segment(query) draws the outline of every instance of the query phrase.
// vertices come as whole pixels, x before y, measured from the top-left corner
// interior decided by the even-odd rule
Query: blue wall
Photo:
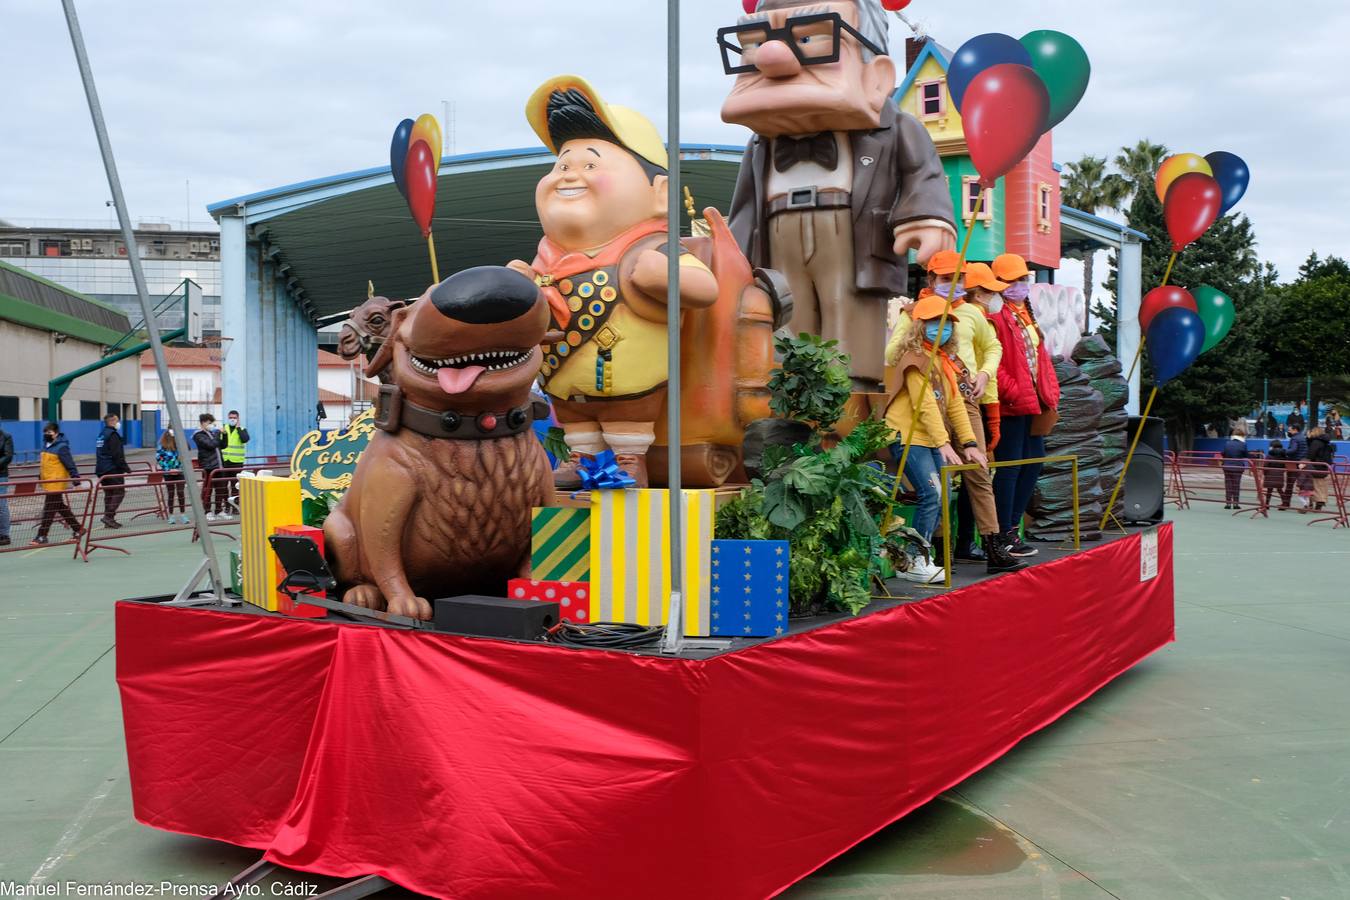
[[[4,422],[4,429],[12,435],[15,449],[15,464],[35,462],[42,445],[42,430],[44,423],[39,421]],[[70,444],[72,453],[77,456],[94,453],[96,437],[104,424],[99,420],[63,420],[59,423]],[[127,449],[133,449],[141,447],[142,423],[138,420],[122,422],[121,430]]]

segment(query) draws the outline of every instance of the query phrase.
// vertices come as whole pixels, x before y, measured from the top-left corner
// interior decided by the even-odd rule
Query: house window
[[[27,256],[27,241],[0,241],[0,256],[14,257]]]
[[[975,176],[963,176],[963,211],[962,216],[964,220],[969,220],[975,212],[980,195],[979,179]],[[986,189],[979,211],[978,218],[988,225],[992,222],[993,189]]]
[[[174,392],[176,398],[184,398],[189,396],[193,390],[193,379],[189,378],[174,378]]]
[[[922,82],[918,84],[918,113],[921,118],[935,118],[944,114],[946,110],[944,84],[941,79],[932,81]]]
[[[96,421],[101,418],[100,409],[100,404],[96,401],[80,401],[80,419],[84,421]]]
[[[0,421],[16,421],[19,417],[20,404],[18,396],[0,396]]]
[[[1037,204],[1038,216],[1038,226],[1041,231],[1048,232],[1051,227],[1052,197],[1052,186],[1042,182],[1038,186]]]

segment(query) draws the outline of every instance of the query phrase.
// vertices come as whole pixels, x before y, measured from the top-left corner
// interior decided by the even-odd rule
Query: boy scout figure
[[[620,467],[642,487],[647,485],[646,452],[655,439],[654,424],[664,408],[667,382],[667,152],[655,126],[635,111],[605,103],[587,82],[575,76],[558,76],[543,84],[527,101],[527,120],[558,160],[536,189],[536,208],[544,233],[532,265],[517,260],[510,264],[539,282],[553,310],[554,330],[545,346],[540,381],[549,397],[573,455],[555,470],[555,486],[567,490],[580,486],[580,458],[612,449]],[[717,299],[717,284],[710,271],[691,254],[681,253],[680,306],[687,308],[711,306]]]

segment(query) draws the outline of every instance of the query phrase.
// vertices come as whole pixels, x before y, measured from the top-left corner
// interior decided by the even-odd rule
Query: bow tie
[[[817,134],[801,138],[784,136],[773,139],[774,168],[779,172],[785,172],[799,162],[808,161],[813,162],[828,170],[834,170],[838,163],[838,145],[832,132],[822,132]]]

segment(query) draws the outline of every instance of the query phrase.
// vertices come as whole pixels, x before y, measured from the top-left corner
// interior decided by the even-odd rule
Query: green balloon
[[[1033,69],[1045,84],[1050,98],[1049,116],[1044,130],[1049,131],[1067,117],[1083,97],[1089,81],[1091,68],[1087,55],[1080,44],[1072,37],[1061,32],[1050,30],[1037,30],[1024,35],[1019,41],[1030,54]]]
[[[1206,352],[1217,344],[1227,335],[1235,320],[1235,307],[1230,297],[1212,286],[1202,284],[1192,292],[1197,306],[1197,312],[1205,326],[1205,338],[1200,353]]]

